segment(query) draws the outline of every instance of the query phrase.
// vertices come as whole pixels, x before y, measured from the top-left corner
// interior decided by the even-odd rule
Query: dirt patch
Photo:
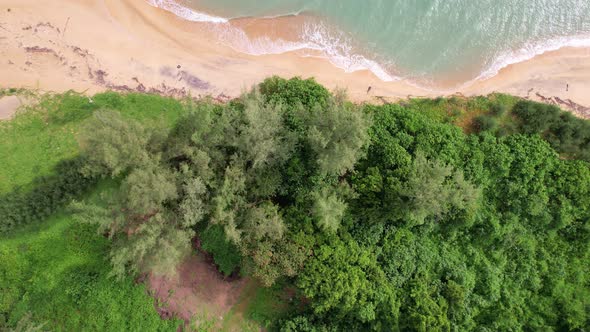
[[[216,326],[221,326],[225,317],[238,301],[247,281],[246,279],[231,281],[225,280],[203,255],[195,253],[189,257],[179,266],[176,276],[171,278],[152,275],[147,279],[147,284],[159,304],[158,310],[163,318],[168,318],[174,316],[181,318],[186,322],[214,324]]]
[[[19,108],[22,104],[20,100],[17,96],[8,96],[0,98],[0,120],[6,120],[10,119]]]

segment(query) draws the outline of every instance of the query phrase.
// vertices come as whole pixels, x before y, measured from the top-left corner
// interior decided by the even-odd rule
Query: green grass
[[[148,295],[144,286],[135,284],[131,278],[119,282],[108,276],[111,269],[108,261],[109,241],[97,233],[95,226],[76,223],[67,212],[63,211],[45,221],[17,230],[0,242],[0,329],[5,321],[13,326],[30,311],[34,322],[47,324],[43,328],[56,331],[175,331],[179,321],[162,321],[154,308],[154,300]],[[126,117],[135,119],[154,129],[171,127],[186,110],[181,101],[152,95],[102,93],[91,98],[75,93],[38,96],[39,103],[17,114],[12,121],[0,123],[0,195],[19,187],[28,188],[36,177],[53,174],[55,166],[61,161],[77,156],[79,152],[76,135],[84,120],[98,109],[117,109]],[[111,183],[102,183],[90,199],[97,200],[98,192],[108,191],[114,187]],[[0,95],[19,93],[15,91],[3,90]]]
[[[108,277],[110,266],[105,259],[108,249],[108,240],[97,234],[95,226],[77,223],[66,213],[54,217],[44,223],[42,228],[33,232],[25,229],[18,234],[2,241],[0,245],[0,273],[4,287],[0,309],[11,326],[17,323],[27,312],[31,312],[34,322],[45,323],[45,327],[55,331],[124,331],[128,330],[155,331],[173,331],[179,322],[161,320],[154,308],[154,300],[147,294],[144,285],[136,285],[130,277],[120,282]]]
[[[285,298],[285,285],[281,283],[277,283],[273,287],[268,288],[257,286],[252,288],[252,292],[245,292],[244,295],[248,296],[247,302],[247,306],[245,310],[245,317],[260,324],[262,326],[269,328],[273,322],[282,317],[290,310],[290,303]]]
[[[34,178],[51,174],[58,162],[76,156],[79,152],[76,136],[84,119],[88,118],[97,109],[114,109],[120,111],[125,117],[137,120],[151,128],[170,128],[186,110],[182,103],[178,100],[152,95],[133,94],[125,95],[109,92],[96,95],[91,98],[72,92],[63,94],[41,96],[38,104],[29,107],[23,112],[18,113],[12,121],[0,123],[0,159],[2,163],[0,170],[0,194],[8,192],[18,186],[27,187]]]
[[[513,121],[509,112],[520,99],[520,98],[499,93],[490,95],[486,97],[477,97],[467,98],[460,96],[455,96],[448,98],[424,99],[412,99],[401,102],[410,110],[425,114],[430,118],[442,122],[454,124],[462,128],[466,132],[473,132],[479,130],[475,126],[475,119],[479,116],[491,116],[497,119],[499,127],[508,127]],[[501,114],[495,114],[497,110],[501,110]]]

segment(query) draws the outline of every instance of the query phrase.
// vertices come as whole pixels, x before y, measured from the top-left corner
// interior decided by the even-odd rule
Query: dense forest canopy
[[[342,93],[333,94],[312,80],[273,78],[225,105],[206,100],[186,102],[186,110],[171,129],[153,129],[110,108],[89,111],[77,136],[82,155],[63,167],[68,178],[47,178],[31,191],[8,193],[1,201],[4,231],[45,217],[100,181],[112,181],[118,188],[102,198],[107,204],[94,204],[78,199],[69,206],[80,222],[98,225],[99,233],[110,239],[109,257],[113,276],[120,279],[148,272],[170,274],[192,249],[192,239],[199,238],[202,248],[212,255],[221,273],[255,277],[267,288],[280,283],[296,287],[296,300],[289,312],[272,323],[271,328],[284,331],[376,330],[381,331],[449,331],[584,330],[590,326],[590,125],[552,106],[501,97],[476,99],[480,114],[466,123],[447,100],[425,100],[378,106],[351,104]],[[32,209],[31,199],[49,191],[56,197],[30,216],[21,211]]]

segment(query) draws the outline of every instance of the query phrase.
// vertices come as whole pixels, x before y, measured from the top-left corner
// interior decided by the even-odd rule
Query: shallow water
[[[370,69],[383,80],[408,79],[424,86],[441,86],[458,85],[475,79],[493,76],[500,69],[509,64],[526,60],[538,54],[565,46],[590,46],[590,0],[584,0],[337,0],[178,0],[178,4],[193,8],[193,12],[171,8],[173,1],[151,0],[156,4],[189,19],[216,22],[222,27],[228,19],[248,17],[280,17],[288,15],[299,15],[314,18],[297,22],[300,26],[295,31],[298,40],[283,38],[271,28],[284,29],[278,26],[266,24],[264,28],[273,38],[254,37],[231,30],[221,29],[222,39],[236,49],[253,54],[278,53],[300,49],[320,51],[336,65],[348,71]]]

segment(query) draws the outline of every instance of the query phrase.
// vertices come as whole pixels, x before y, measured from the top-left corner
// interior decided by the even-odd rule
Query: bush
[[[45,219],[66,205],[73,199],[83,194],[97,182],[97,178],[83,174],[81,170],[86,160],[80,157],[75,159],[63,161],[56,168],[55,175],[38,178],[34,180],[31,190],[26,192],[17,189],[7,194],[0,198],[0,233],[6,233],[16,228],[38,221]]]
[[[499,117],[505,114],[508,109],[508,106],[505,104],[499,103],[495,103],[491,105],[490,110],[491,114]]]
[[[226,238],[224,228],[219,225],[212,225],[205,230],[201,235],[201,244],[203,249],[213,255],[214,260],[220,272],[227,276],[231,275],[235,271],[237,270],[241,262],[241,256],[236,246]]]
[[[558,107],[551,105],[543,104],[530,101],[524,100],[517,103],[514,107],[512,112],[520,119],[520,131],[526,134],[542,133],[549,129],[555,122],[559,121],[560,111]]]
[[[547,140],[556,151],[569,157],[590,161],[590,123],[585,120],[577,118],[570,114],[562,111],[556,106],[527,101],[521,101],[515,105],[513,112],[520,120],[519,127],[519,131],[528,134],[540,134],[543,138]]]
[[[270,102],[279,102],[287,106],[297,106],[300,102],[306,109],[310,109],[317,105],[323,108],[326,107],[330,98],[330,93],[326,88],[319,84],[313,79],[308,79],[304,80],[298,77],[288,80],[275,76],[267,79],[259,85],[260,91]]]
[[[483,115],[476,117],[474,120],[474,126],[480,131],[492,131],[496,129],[498,124],[496,119],[490,116],[484,115]]]

